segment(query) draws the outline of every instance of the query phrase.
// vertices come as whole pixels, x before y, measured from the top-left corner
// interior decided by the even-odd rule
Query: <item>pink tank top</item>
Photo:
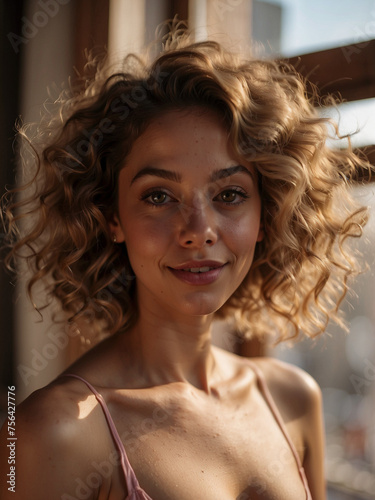
[[[121,464],[127,486],[128,494],[125,500],[153,500],[140,486],[133,469],[128,459],[125,449],[104,399],[100,393],[85,379],[75,374],[65,374],[62,376],[69,376],[81,380],[90,390],[95,396],[102,408],[106,418],[111,434],[120,454]],[[304,469],[297,451],[288,433],[285,425],[267,385],[263,374],[256,364],[247,360],[256,375],[258,386],[285,438],[290,448],[295,459],[298,470],[306,492],[306,500],[312,500],[312,499]]]

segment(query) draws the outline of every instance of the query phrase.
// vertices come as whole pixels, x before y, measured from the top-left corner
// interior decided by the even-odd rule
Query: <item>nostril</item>
[[[211,245],[215,242],[212,239],[208,239],[204,241],[204,244],[207,245]],[[190,246],[194,243],[194,240],[186,240],[184,243],[185,245]]]

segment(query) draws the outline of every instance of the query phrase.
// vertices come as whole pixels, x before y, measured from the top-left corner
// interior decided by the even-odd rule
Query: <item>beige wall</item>
[[[239,51],[247,51],[251,43],[251,20],[252,0],[186,0],[189,14],[187,19],[189,26],[195,34],[196,41],[204,40],[208,38],[217,40],[229,47]],[[109,52],[115,57],[130,51],[139,51],[147,43],[152,42],[156,27],[162,22],[173,17],[169,10],[169,2],[161,0],[110,0],[110,23]]]
[[[214,39],[222,43],[233,51],[245,53],[249,51],[251,44],[251,24],[252,2],[245,0],[229,0],[222,2],[218,2],[215,0],[206,0],[207,6],[207,34],[210,39]]]
[[[36,0],[30,0],[27,4],[25,15],[29,28],[27,42],[23,48],[24,54],[22,67],[21,100],[21,114],[23,121],[27,123],[39,121],[42,104],[47,100],[49,91],[52,98],[56,98],[62,88],[68,86],[69,77],[73,72],[72,52],[73,6],[72,2],[56,3],[57,7],[56,12],[45,13]],[[60,372],[65,360],[65,350],[56,346],[52,339],[52,330],[51,311],[43,311],[43,320],[34,310],[25,292],[25,284],[22,280],[17,287],[15,310],[16,330],[17,334],[16,347],[17,399],[22,400],[34,390],[46,384]],[[38,304],[43,304],[43,294],[37,294],[36,299]]]

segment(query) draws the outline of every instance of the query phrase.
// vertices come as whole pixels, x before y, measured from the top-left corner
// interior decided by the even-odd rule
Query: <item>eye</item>
[[[162,204],[166,201],[167,197],[167,194],[163,192],[155,192],[148,196],[148,197],[152,203],[157,204]]]
[[[234,202],[237,199],[238,193],[232,190],[227,190],[229,191],[225,191],[220,194],[222,201],[226,202],[226,203],[230,202]]]
[[[218,199],[226,204],[230,204],[234,205],[242,203],[245,199],[250,197],[244,191],[231,188],[233,189],[227,189],[223,191],[218,195],[216,199]]]
[[[155,206],[159,205],[163,205],[171,201],[171,197],[166,193],[164,191],[156,190],[155,190],[150,192],[150,191],[146,193],[141,196],[141,200],[144,201],[149,204]]]

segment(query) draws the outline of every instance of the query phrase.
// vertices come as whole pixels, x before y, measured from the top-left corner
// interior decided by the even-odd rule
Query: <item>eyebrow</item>
[[[133,178],[131,182],[131,186],[137,179],[149,175],[159,177],[164,179],[171,180],[176,182],[181,183],[182,179],[180,174],[169,170],[148,166],[140,170]]]
[[[153,176],[158,177],[180,183],[183,181],[181,175],[173,171],[150,166],[147,166],[140,170],[133,178],[131,182],[131,185],[137,180],[142,177],[150,175]],[[254,177],[251,171],[245,167],[241,165],[235,165],[235,166],[224,168],[213,172],[210,177],[210,182],[215,182],[221,179],[229,177],[237,173],[245,173],[249,175],[254,182]]]
[[[241,172],[248,174],[252,179],[254,182],[254,177],[252,173],[252,172],[242,165],[236,165],[234,166],[218,170],[212,173],[210,180],[212,182],[228,177],[229,177],[237,173],[243,173]]]

